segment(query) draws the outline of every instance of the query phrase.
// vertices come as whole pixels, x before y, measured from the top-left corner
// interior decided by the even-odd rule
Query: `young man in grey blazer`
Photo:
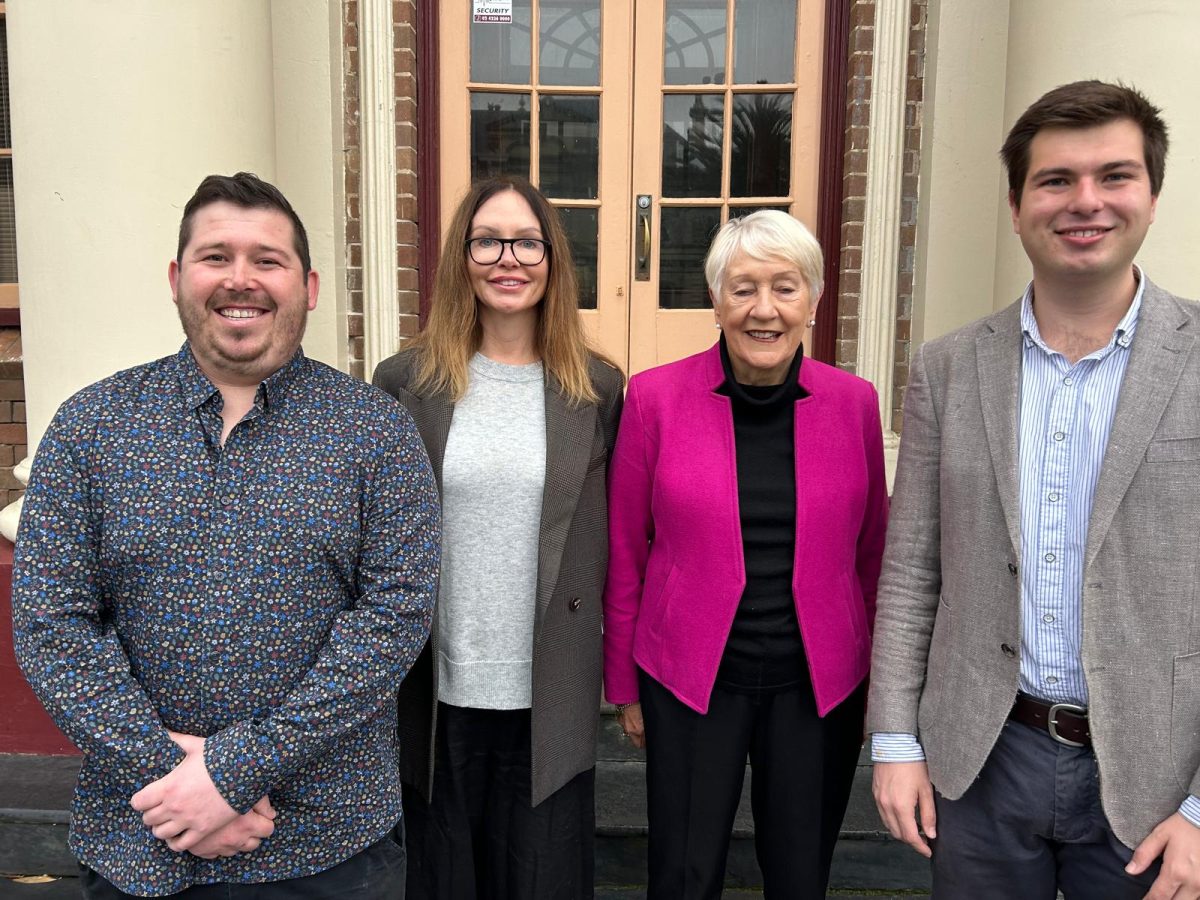
[[[1017,304],[921,347],[913,357],[877,617],[867,729],[872,733],[876,803],[890,832],[933,860],[934,898],[1055,898],[1200,898],[1200,547],[1200,304],[1175,297],[1153,284],[1133,262],[1153,219],[1163,176],[1168,136],[1158,110],[1134,89],[1091,81],[1064,85],[1043,96],[1020,117],[1003,145],[1012,220],[1033,268],[1033,281]]]

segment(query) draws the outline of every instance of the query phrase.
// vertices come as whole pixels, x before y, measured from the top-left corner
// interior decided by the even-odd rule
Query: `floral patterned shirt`
[[[271,881],[310,875],[341,862],[385,835],[400,817],[394,697],[398,685],[427,639],[433,606],[440,539],[439,506],[428,459],[407,411],[382,392],[298,353],[259,387],[254,406],[220,445],[222,396],[200,370],[186,343],[178,354],[115,375],[80,392],[62,406],[39,446],[22,516],[15,557],[13,600],[16,650],[26,676],[57,723],[85,754],[73,805],[70,847],[78,858],[126,892],[159,897],[198,883]],[[184,758],[167,729],[206,737],[205,762],[217,789],[241,813],[266,794],[277,811],[276,832],[255,851],[212,861],[173,851],[152,835],[128,802],[136,791],[167,773]]]

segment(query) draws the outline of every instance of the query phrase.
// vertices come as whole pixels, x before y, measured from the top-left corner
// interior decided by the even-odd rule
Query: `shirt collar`
[[[1103,354],[1116,345],[1125,348],[1129,347],[1136,331],[1146,280],[1142,270],[1135,263],[1133,267],[1137,283],[1134,298],[1129,308],[1115,328],[1113,338],[1107,347],[1097,353]],[[1020,312],[1020,320],[1026,346],[1037,345],[1047,352],[1054,352],[1043,342],[1032,307],[1034,286],[1031,280],[1022,296]]]
[[[190,342],[185,342],[176,356],[179,382],[185,407],[190,410],[196,409],[208,402],[218,390],[200,368],[191,351]],[[290,387],[307,365],[307,360],[301,348],[297,348],[292,358],[282,367],[273,373],[258,386],[254,404],[261,409],[281,402]]]

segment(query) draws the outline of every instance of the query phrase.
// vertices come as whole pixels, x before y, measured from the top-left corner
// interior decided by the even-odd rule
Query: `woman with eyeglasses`
[[[800,222],[776,209],[731,220],[717,233],[704,265],[720,339],[709,351],[633,376],[610,470],[610,564],[605,595],[605,691],[627,736],[647,753],[649,900],[718,900],[747,761],[751,767],[755,846],[767,898],[822,900],[861,745],[871,625],[884,540],[887,501],[878,400],[870,383],[804,356],[803,341],[812,327],[822,288],[822,252],[816,240]]]
[[[576,278],[566,235],[554,208],[526,180],[502,178],[475,183],[458,207],[446,236],[426,328],[399,353],[378,365],[373,381],[409,408],[421,433],[441,490],[444,528],[439,595],[430,642],[399,690],[399,726],[410,900],[522,900],[590,898],[593,894],[594,772],[601,673],[601,599],[607,558],[605,476],[622,402],[623,376],[588,346],[579,320]]]

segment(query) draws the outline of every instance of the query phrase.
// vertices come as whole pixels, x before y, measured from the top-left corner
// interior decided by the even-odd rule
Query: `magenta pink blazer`
[[[632,377],[609,471],[610,560],[604,599],[604,677],[607,700],[624,704],[638,700],[637,667],[642,668],[686,705],[704,714],[745,581],[736,478],[735,444],[730,399],[714,392],[725,380],[718,347]],[[797,379],[808,395],[795,404],[796,527],[793,593],[819,714],[823,716],[846,697],[867,677],[877,581],[884,543],[887,504],[878,398],[870,382],[806,357]]]

